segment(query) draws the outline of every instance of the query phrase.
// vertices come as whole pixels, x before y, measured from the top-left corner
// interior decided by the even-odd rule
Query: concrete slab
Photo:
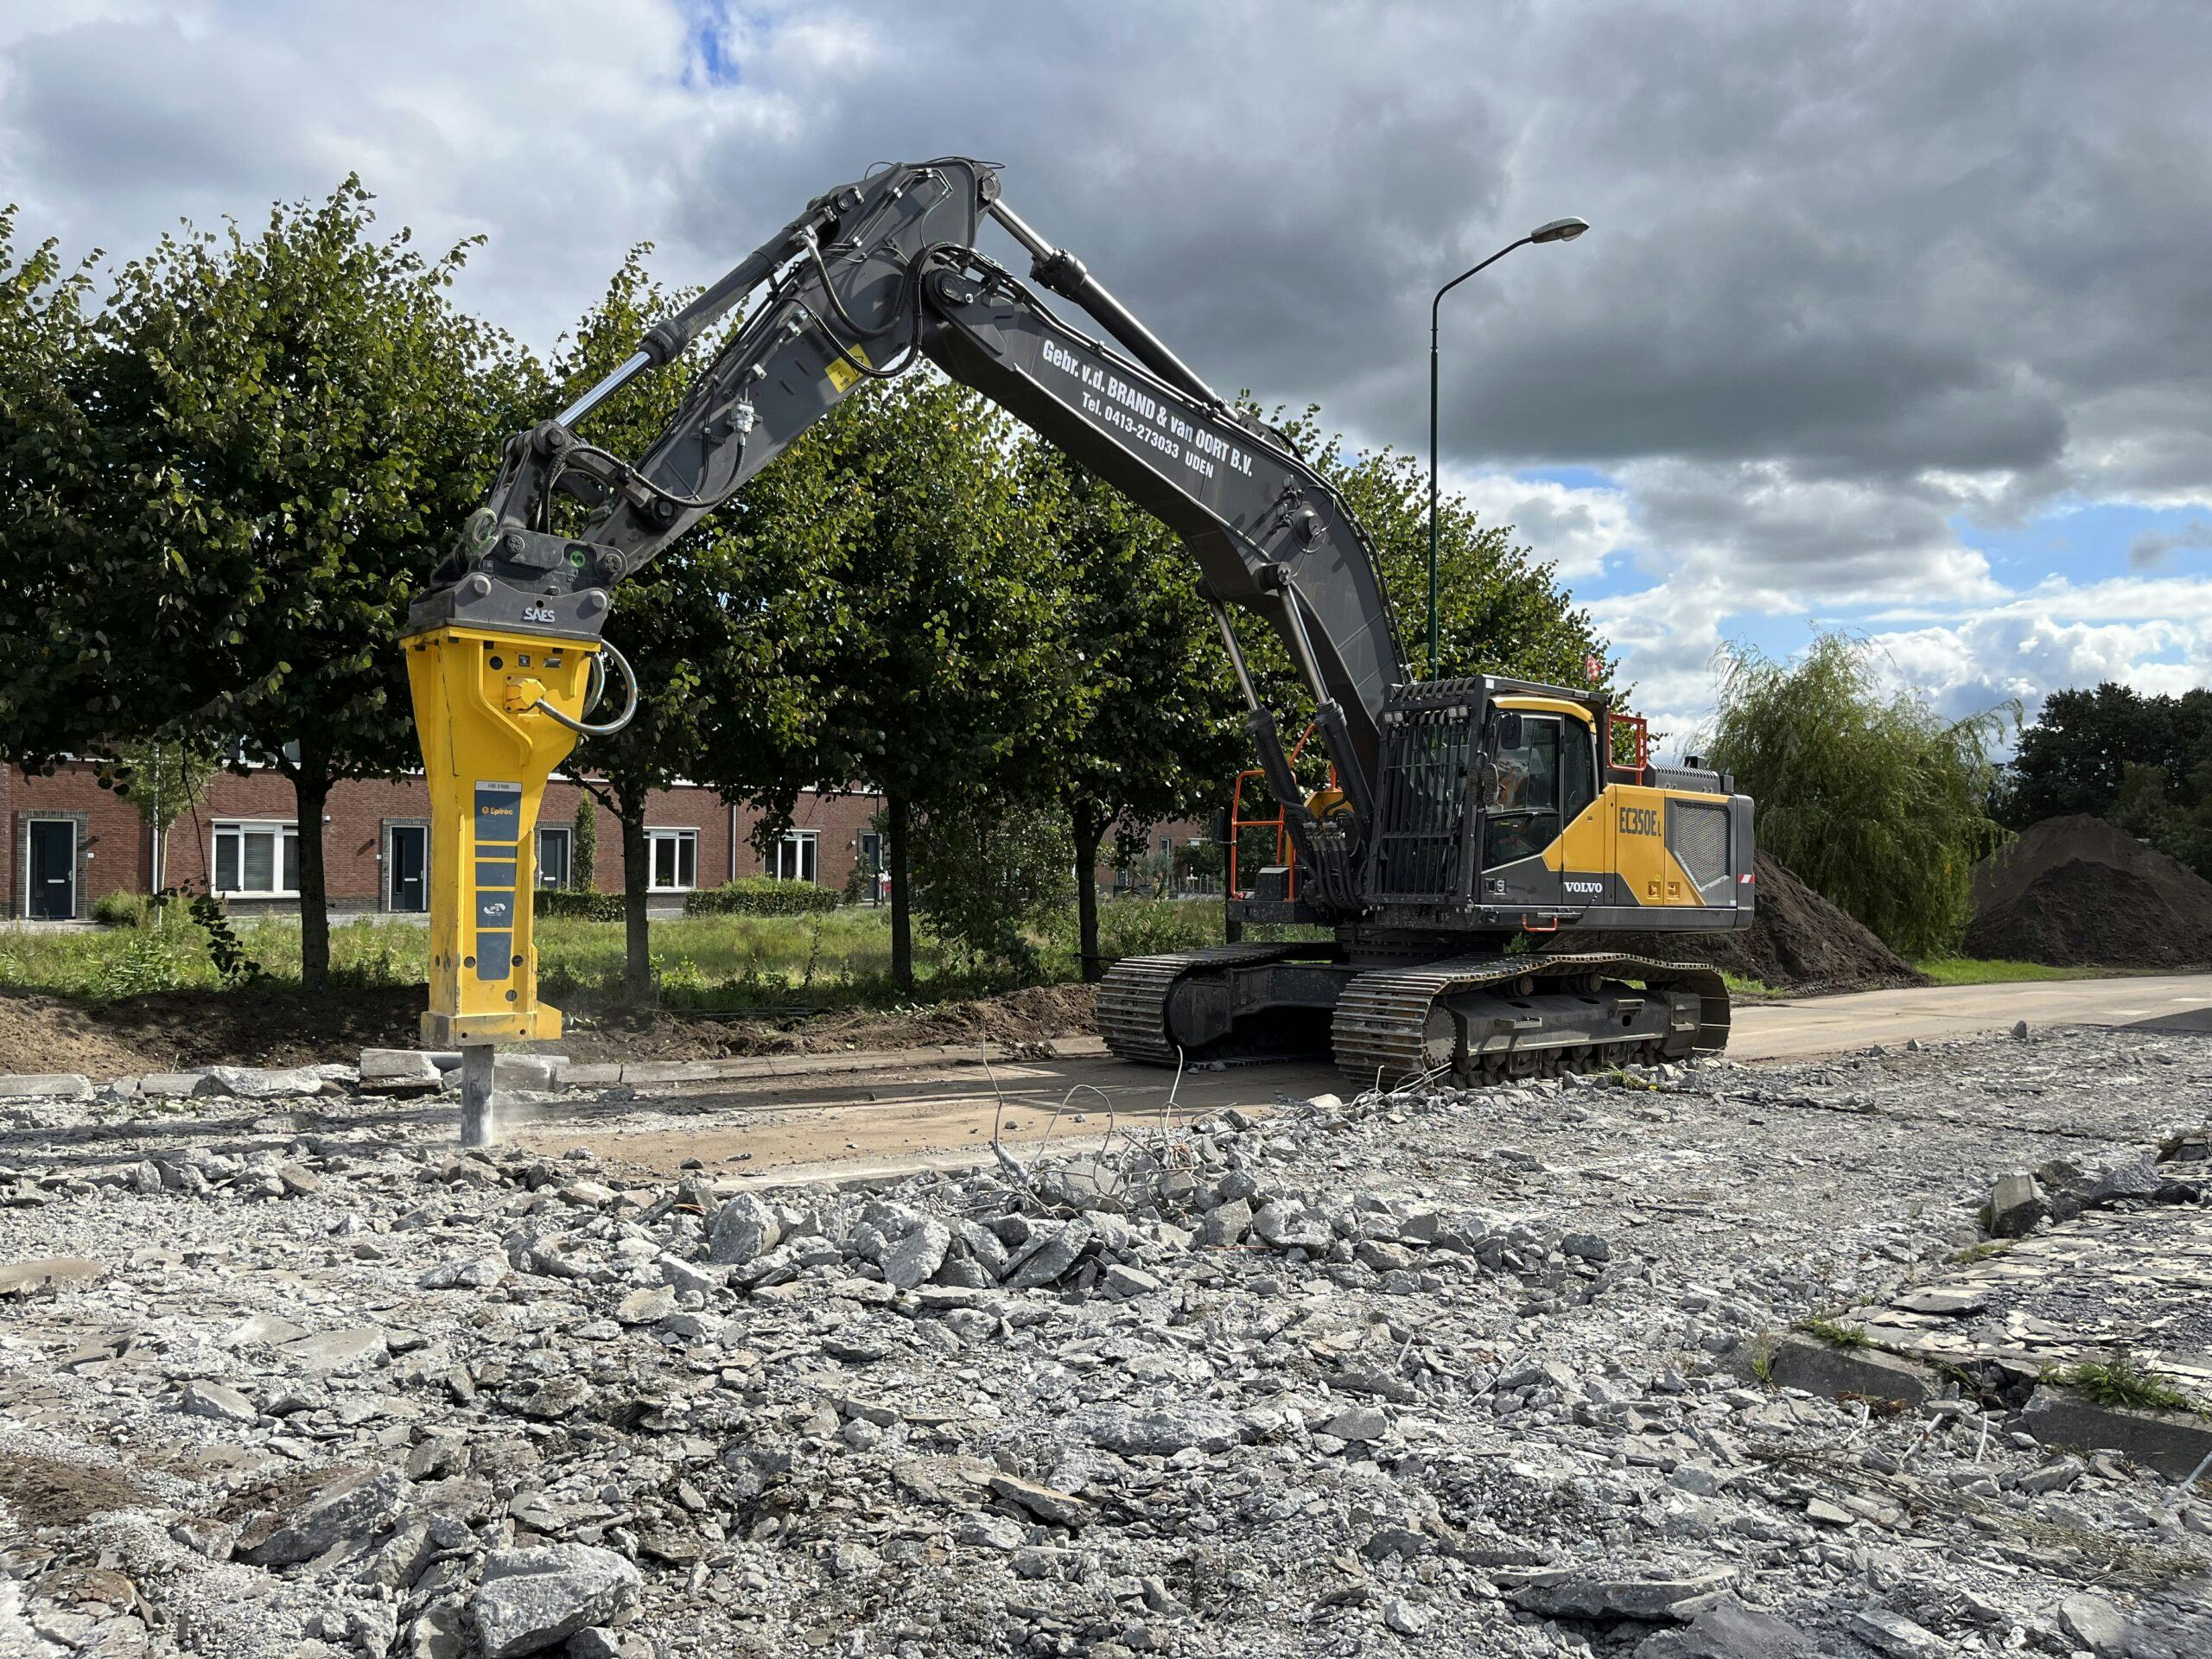
[[[2098,1404],[2049,1384],[2037,1387],[2021,1416],[2024,1429],[2046,1445],[2117,1452],[2175,1480],[2186,1478],[2212,1459],[2212,1422],[2190,1413],[2147,1410]]]
[[[91,1098],[94,1091],[92,1084],[83,1074],[0,1074],[0,1098],[51,1098],[77,1100]]]

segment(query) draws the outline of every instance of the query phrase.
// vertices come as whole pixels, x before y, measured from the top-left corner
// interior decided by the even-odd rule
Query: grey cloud
[[[2129,568],[2139,570],[2153,569],[2164,565],[2174,550],[2212,549],[2212,523],[2193,518],[2172,531],[2145,531],[2134,537],[2128,547]]]
[[[1595,226],[1574,245],[1520,251],[1445,302],[1445,461],[1463,477],[1510,467],[1595,466],[1621,479],[1638,558],[1661,575],[1681,567],[1730,601],[1782,611],[1845,599],[1971,601],[1988,585],[1955,520],[2031,514],[2062,496],[2212,501],[2212,172],[2193,164],[2212,137],[2198,67],[2212,55],[2212,10],[2197,4],[1778,7],[1753,0],[1350,6],[1294,0],[949,10],[875,1],[713,6],[704,0],[539,0],[525,13],[407,0],[351,11],[204,0],[197,22],[0,22],[0,196],[29,203],[24,229],[130,252],[181,213],[257,219],[270,197],[322,191],[351,166],[430,243],[486,231],[464,300],[541,347],[593,296],[628,244],[652,238],[670,281],[711,278],[814,193],[885,159],[962,151],[1005,162],[1007,197],[1095,270],[1218,386],[1325,412],[1361,439],[1425,447],[1427,311],[1435,286],[1537,222],[1571,211]],[[1536,513],[1523,531],[1596,543],[1592,527]],[[719,15],[721,49],[702,54],[696,30]]]

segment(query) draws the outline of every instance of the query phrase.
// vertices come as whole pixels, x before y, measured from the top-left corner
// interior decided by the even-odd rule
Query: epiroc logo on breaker
[[[1624,806],[1618,808],[1618,829],[1622,834],[1656,836],[1661,835],[1660,813],[1656,807]]]

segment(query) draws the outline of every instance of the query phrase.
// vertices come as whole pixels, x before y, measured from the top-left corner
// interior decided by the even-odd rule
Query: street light
[[[1573,216],[1548,222],[1452,279],[1438,290],[1433,300],[1430,365],[1430,420],[1428,608],[1428,679],[1434,680],[1438,671],[1439,626],[1438,433],[1439,380],[1438,322],[1441,298],[1450,290],[1522,245],[1574,240],[1589,228],[1587,222]]]

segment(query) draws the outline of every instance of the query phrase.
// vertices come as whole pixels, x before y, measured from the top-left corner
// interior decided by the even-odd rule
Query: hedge
[[[836,911],[842,902],[838,892],[806,882],[750,876],[712,888],[692,891],[684,899],[686,915],[740,914],[782,917]]]
[[[533,894],[533,915],[539,918],[572,918],[594,921],[621,921],[625,915],[625,898],[621,893],[567,888],[538,888]]]

